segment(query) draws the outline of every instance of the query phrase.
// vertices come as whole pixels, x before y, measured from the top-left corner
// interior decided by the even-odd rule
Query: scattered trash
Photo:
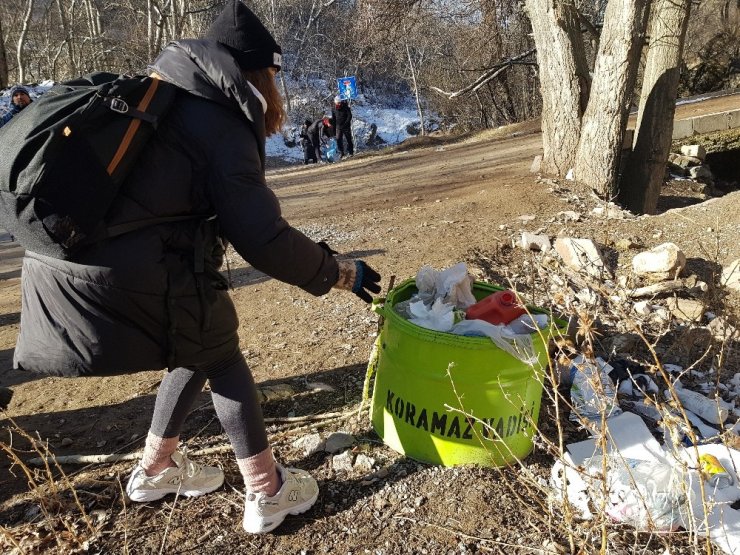
[[[725,402],[720,398],[714,399],[710,399],[700,393],[682,388],[675,388],[676,395],[684,408],[694,413],[708,422],[715,424],[720,424],[724,423],[728,416],[732,405]],[[670,391],[667,390],[663,392],[666,399],[671,399],[672,396]]]
[[[578,355],[573,361],[571,368],[571,403],[573,408],[570,417],[572,421],[580,422],[585,425],[588,423],[601,425],[602,414],[607,418],[619,415],[622,411],[618,403],[615,390],[609,372],[614,369],[601,358],[596,358],[596,364],[590,362],[582,355]]]
[[[705,474],[708,483],[718,489],[722,489],[733,485],[734,481],[733,477],[731,476],[716,457],[708,453],[705,453],[699,456],[699,463],[701,471]]]

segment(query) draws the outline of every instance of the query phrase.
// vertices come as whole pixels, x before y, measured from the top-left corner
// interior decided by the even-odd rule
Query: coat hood
[[[204,39],[186,39],[168,44],[149,68],[165,80],[194,95],[213,101],[242,113],[251,124],[256,133],[260,143],[264,145],[265,135],[265,128],[262,105],[243,73],[228,49],[216,41]]]

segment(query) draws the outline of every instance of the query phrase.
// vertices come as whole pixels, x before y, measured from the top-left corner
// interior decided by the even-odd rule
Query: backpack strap
[[[101,239],[107,239],[115,237],[154,225],[169,223],[173,223],[196,219],[209,220],[217,217],[210,214],[191,214],[193,215],[174,216],[150,218],[116,225],[108,227],[104,235]]]

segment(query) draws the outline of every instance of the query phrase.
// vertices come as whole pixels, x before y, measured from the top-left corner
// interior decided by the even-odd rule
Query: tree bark
[[[0,18],[0,88],[6,88],[8,84],[9,74],[8,68],[7,57],[2,26],[2,18]]]
[[[681,60],[691,4],[691,0],[659,0],[655,6],[651,22],[649,47],[644,74],[633,151],[630,157],[629,164],[621,181],[619,196],[621,204],[635,213],[654,214],[664,179],[667,159],[670,151]]]
[[[78,73],[74,55],[74,45],[72,39],[72,33],[64,6],[62,0],[57,0],[56,3],[58,9],[58,13],[63,34],[63,46],[66,47],[68,68],[66,72],[63,72],[67,75],[75,75]],[[57,76],[54,73],[51,77],[55,80]]]
[[[577,182],[594,190],[600,197],[610,199],[616,195],[617,191],[619,163],[627,120],[639,64],[639,57],[643,44],[648,11],[648,0],[609,0],[604,17],[604,24],[595,65],[591,94],[583,120],[577,155],[574,168],[574,177]]]
[[[589,73],[581,36],[579,18],[574,5],[566,0],[526,0],[525,4],[531,21],[539,65],[540,90],[543,102],[542,111],[543,156],[542,163],[542,172],[563,176],[573,166],[580,136],[581,119],[589,94]]]
[[[406,41],[405,46],[409,64],[415,96],[417,110],[420,120],[420,133],[423,137],[425,134],[425,124],[423,111],[419,95],[419,93],[413,61],[408,44]]]
[[[22,28],[18,39],[16,52],[18,69],[18,82],[23,83],[25,79],[25,61],[23,57],[23,50],[28,32],[31,18],[33,12],[34,0],[28,0],[27,8],[23,18]]]

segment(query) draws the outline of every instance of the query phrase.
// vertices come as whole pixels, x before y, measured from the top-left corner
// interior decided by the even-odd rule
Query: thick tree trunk
[[[0,88],[6,88],[8,84],[9,76],[8,66],[7,61],[7,56],[3,37],[2,20],[0,17]]]
[[[633,151],[630,157],[629,164],[621,181],[619,196],[621,204],[635,213],[654,213],[664,179],[667,160],[670,150],[681,59],[691,4],[691,0],[659,0],[653,8],[654,12],[651,19],[649,48],[644,73]]]
[[[539,65],[540,90],[543,101],[542,112],[543,155],[542,166],[543,172],[563,176],[573,166],[580,136],[581,119],[589,94],[589,73],[581,36],[579,17],[574,5],[566,0],[526,0],[525,4],[531,21]]]
[[[595,190],[600,197],[610,199],[616,196],[620,155],[639,63],[639,58],[644,39],[648,10],[648,0],[608,0],[594,72],[591,94],[583,121],[574,171],[576,181]]]

